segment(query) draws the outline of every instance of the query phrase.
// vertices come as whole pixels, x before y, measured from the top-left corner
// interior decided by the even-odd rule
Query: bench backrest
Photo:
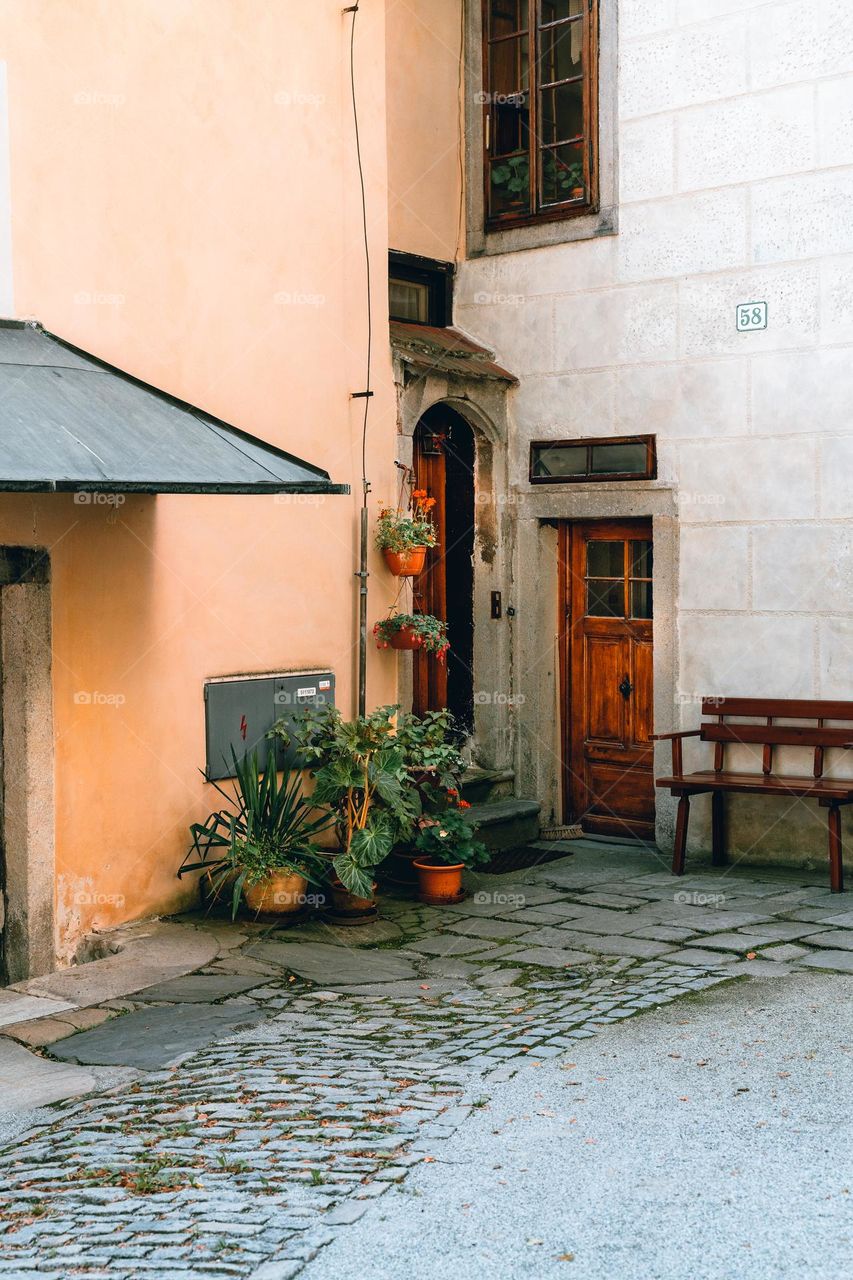
[[[702,716],[714,718],[702,722],[700,739],[715,743],[714,771],[723,771],[725,747],[729,745],[759,745],[763,747],[762,770],[765,775],[773,773],[773,751],[775,746],[805,746],[814,748],[813,774],[816,779],[822,777],[826,749],[847,748],[853,744],[853,701],[703,697],[702,702]],[[729,717],[755,719],[763,717],[765,724],[726,723]],[[848,722],[850,727],[826,726],[826,720]],[[811,722],[789,724],[784,721]]]

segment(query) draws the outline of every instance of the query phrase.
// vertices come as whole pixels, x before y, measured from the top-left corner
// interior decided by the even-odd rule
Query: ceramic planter
[[[273,872],[254,884],[244,886],[243,896],[248,909],[256,914],[285,916],[301,911],[304,907],[308,880],[298,873],[282,870]]]
[[[412,849],[402,845],[393,849],[382,864],[379,873],[382,882],[403,888],[410,889],[418,884],[418,877],[413,865],[419,855]]]
[[[455,864],[432,863],[415,859],[414,865],[418,875],[420,901],[433,905],[440,905],[460,901],[463,896],[462,881],[463,863]]]
[[[349,892],[337,877],[333,876],[329,881],[329,892],[332,904],[331,918],[339,923],[352,924],[367,923],[376,918],[377,910],[375,895],[376,885],[374,881],[374,897],[370,898],[359,897]]]
[[[383,555],[387,566],[392,574],[399,577],[414,576],[422,572],[424,567],[427,548],[425,544],[411,547],[399,552],[384,548]]]
[[[388,642],[392,648],[399,650],[415,650],[421,648],[424,642],[423,637],[410,626],[403,626],[388,636]]]

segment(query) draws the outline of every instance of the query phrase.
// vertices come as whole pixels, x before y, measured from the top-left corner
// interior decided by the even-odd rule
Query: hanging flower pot
[[[379,647],[411,650],[423,648],[428,652],[434,654],[440,661],[444,661],[449,646],[446,622],[428,614],[412,614],[396,613],[376,623],[373,631]]]
[[[376,532],[376,545],[382,551],[389,569],[396,576],[413,576],[423,570],[427,548],[437,546],[437,534],[432,514],[437,500],[428,496],[426,490],[417,489],[411,493],[407,507],[381,507]]]
[[[396,551],[387,547],[383,548],[383,555],[387,566],[393,575],[400,577],[416,576],[423,571],[427,549],[427,545],[415,545]]]
[[[388,641],[390,647],[399,650],[415,650],[421,648],[424,643],[423,637],[416,632],[412,627],[404,626],[390,635]]]

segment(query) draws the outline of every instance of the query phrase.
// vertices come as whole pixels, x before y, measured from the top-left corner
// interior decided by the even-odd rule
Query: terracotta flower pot
[[[331,911],[326,918],[341,924],[367,924],[376,918],[377,908],[375,893],[377,885],[373,884],[374,896],[370,898],[358,897],[347,890],[335,875],[329,879],[329,895],[331,899]]]
[[[426,545],[412,546],[398,553],[384,547],[383,554],[387,566],[394,576],[415,576],[423,571],[427,549]]]
[[[440,864],[415,860],[414,865],[418,875],[420,900],[428,904],[439,905],[460,900],[462,893],[462,874],[465,864]]]
[[[388,642],[392,648],[399,650],[415,650],[421,648],[424,642],[423,637],[410,626],[403,626],[388,636]]]
[[[383,862],[379,870],[379,875],[383,883],[387,883],[395,886],[411,889],[417,885],[418,879],[417,873],[414,868],[414,863],[419,855],[413,850],[402,845],[393,849]]]
[[[247,908],[256,914],[275,915],[289,915],[302,909],[305,904],[305,897],[308,884],[306,877],[294,872],[283,870],[273,872],[260,881],[244,887],[244,898]]]

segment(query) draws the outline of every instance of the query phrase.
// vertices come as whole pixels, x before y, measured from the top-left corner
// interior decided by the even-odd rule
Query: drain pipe
[[[359,580],[359,640],[358,663],[358,716],[363,717],[366,713],[366,673],[367,651],[367,615],[368,593],[367,579],[369,575],[367,569],[368,539],[368,518],[367,495],[369,491],[369,484],[365,481],[364,490],[364,499],[360,514],[360,567],[356,575]]]

